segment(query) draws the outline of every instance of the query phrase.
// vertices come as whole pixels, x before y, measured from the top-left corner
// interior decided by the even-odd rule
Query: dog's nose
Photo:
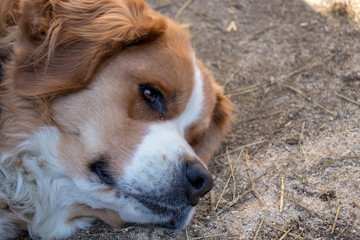
[[[189,184],[188,183],[189,188],[187,194],[187,198],[189,202],[192,206],[195,206],[199,202],[199,198],[204,195],[213,188],[213,181],[211,176],[207,169],[200,163],[190,161],[185,163],[186,165],[186,180]]]

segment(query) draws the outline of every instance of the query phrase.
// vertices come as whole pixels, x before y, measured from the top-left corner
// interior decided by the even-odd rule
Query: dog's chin
[[[195,207],[192,207],[188,209],[190,210],[186,210],[178,215],[173,215],[168,216],[169,220],[167,221],[156,223],[148,224],[147,226],[151,228],[158,228],[169,231],[179,231],[185,229],[190,222],[192,218],[194,211]]]
[[[195,208],[194,206],[190,205],[187,201],[181,204],[173,205],[170,203],[166,203],[159,201],[147,198],[148,199],[137,199],[139,203],[140,203],[145,207],[158,219],[157,221],[145,224],[140,224],[152,228],[160,228],[166,230],[174,231],[178,231],[184,229],[190,222],[192,218]]]
[[[174,215],[170,216],[170,220],[165,222],[158,223],[153,225],[154,226],[157,228],[160,228],[165,230],[176,231],[182,230],[186,228],[186,227],[190,222],[192,218],[195,208],[193,207],[189,207],[188,209],[184,210],[180,213],[178,215]]]

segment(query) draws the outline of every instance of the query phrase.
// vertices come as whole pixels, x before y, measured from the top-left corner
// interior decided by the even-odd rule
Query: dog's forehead
[[[159,86],[165,90],[171,90],[179,92],[191,92],[194,82],[194,53],[191,47],[190,40],[187,32],[175,25],[170,24],[165,34],[155,41],[141,46],[136,46],[125,51],[125,56],[128,67],[125,71],[134,76],[140,81],[152,83]]]

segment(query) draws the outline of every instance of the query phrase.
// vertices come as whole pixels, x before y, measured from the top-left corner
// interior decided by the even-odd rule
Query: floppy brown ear
[[[232,115],[233,105],[228,98],[224,95],[221,87],[214,83],[214,87],[216,92],[216,102],[215,107],[213,111],[210,124],[208,129],[202,138],[202,145],[196,151],[199,157],[207,164],[215,152],[219,147],[230,127],[230,124],[232,119]]]
[[[111,57],[125,47],[134,44],[138,44],[154,40],[166,31],[166,20],[149,9],[144,1],[140,0],[74,0],[70,1],[62,0],[25,0],[23,6],[23,15],[19,23],[19,35],[15,47],[13,74],[15,83],[15,88],[22,96],[39,96],[59,94],[84,88],[90,83],[91,79],[98,69]]]

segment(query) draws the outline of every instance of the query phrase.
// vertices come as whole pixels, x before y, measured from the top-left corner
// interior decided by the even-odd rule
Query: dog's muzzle
[[[134,182],[126,184],[122,189],[125,190],[124,195],[130,197],[135,200],[145,208],[144,213],[150,213],[158,219],[154,222],[149,224],[168,229],[175,230],[183,229],[189,222],[194,211],[194,207],[198,204],[200,198],[213,188],[213,183],[212,177],[206,167],[197,160],[185,160],[175,168],[170,169],[159,178],[157,176],[154,180],[151,175],[147,178],[148,182]]]

